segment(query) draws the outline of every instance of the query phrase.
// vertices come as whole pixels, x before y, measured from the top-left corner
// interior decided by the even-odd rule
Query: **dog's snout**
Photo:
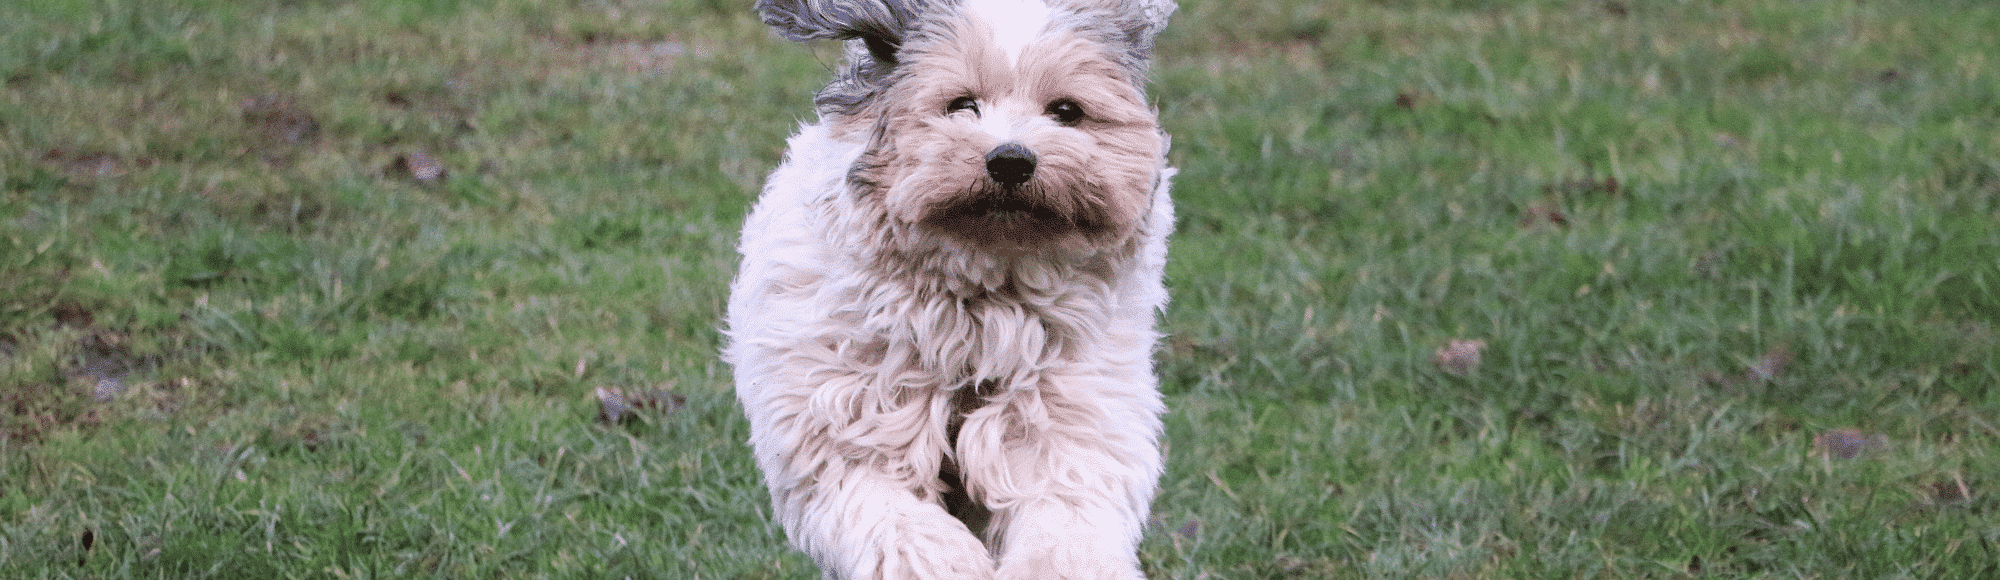
[[[1006,143],[991,150],[985,157],[986,168],[990,177],[1001,184],[1018,185],[1026,182],[1033,176],[1036,165],[1036,157],[1032,151],[1018,143]]]

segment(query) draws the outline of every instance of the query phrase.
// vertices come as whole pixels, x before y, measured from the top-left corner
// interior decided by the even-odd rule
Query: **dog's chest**
[[[909,310],[915,315],[898,317],[907,334],[887,333],[892,342],[906,338],[916,349],[923,367],[936,371],[945,388],[986,384],[988,389],[1015,389],[1044,371],[1076,362],[1102,338],[1102,329],[1112,323],[1106,284],[1086,278],[1064,277],[1075,284],[1039,288],[1005,287],[997,291],[965,296],[938,293],[918,300],[919,304]]]
[[[1077,327],[1078,314],[1058,307],[1007,300],[976,299],[972,300],[939,300],[874,310],[860,324],[872,347],[860,351],[881,356],[871,363],[906,380],[920,380],[935,389],[947,390],[984,388],[988,390],[1002,389],[1069,360],[1084,337]]]

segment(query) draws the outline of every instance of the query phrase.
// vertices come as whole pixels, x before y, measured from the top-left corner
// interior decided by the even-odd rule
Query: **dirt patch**
[[[136,352],[129,334],[99,325],[94,312],[78,304],[59,304],[49,310],[44,327],[0,329],[0,439],[37,443],[53,433],[71,429],[92,429],[101,425],[115,402],[125,409],[132,400],[153,411],[165,411],[177,407],[172,386],[135,389],[133,379],[160,367],[164,357]]]

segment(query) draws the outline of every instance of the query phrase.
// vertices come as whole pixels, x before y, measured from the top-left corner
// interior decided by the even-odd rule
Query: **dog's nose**
[[[990,177],[1001,184],[1010,185],[1018,185],[1026,182],[1032,177],[1036,166],[1036,157],[1032,151],[1018,143],[1006,143],[991,150],[985,157],[986,167]]]

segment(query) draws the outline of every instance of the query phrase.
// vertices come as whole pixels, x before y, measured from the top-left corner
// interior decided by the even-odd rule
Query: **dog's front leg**
[[[998,580],[1141,580],[1136,550],[1162,464],[1158,444],[1160,403],[1150,372],[1124,377],[1073,377],[1045,382],[1034,394],[969,415],[958,446],[966,464],[978,467],[989,453],[997,453],[999,462],[968,471],[969,483],[994,511],[990,531],[999,546]],[[968,434],[989,437],[985,442],[968,439]]]
[[[927,445],[893,444],[890,429],[868,431],[858,440],[833,434],[856,429],[838,429],[809,413],[778,417],[757,429],[753,441],[766,474],[780,474],[769,479],[777,515],[794,544],[814,558],[828,580],[992,580],[995,564],[984,545],[965,525],[948,513],[936,496],[935,473],[918,473],[908,455],[910,447],[937,447],[941,441]],[[930,436],[915,428],[907,430],[912,438]]]
[[[795,541],[818,561],[826,578],[848,580],[990,580],[995,566],[984,548],[965,526],[936,504],[922,501],[914,494],[885,479],[857,473],[839,483],[821,482],[808,489],[795,489],[791,493],[815,496],[800,502],[804,512],[785,518]]]

